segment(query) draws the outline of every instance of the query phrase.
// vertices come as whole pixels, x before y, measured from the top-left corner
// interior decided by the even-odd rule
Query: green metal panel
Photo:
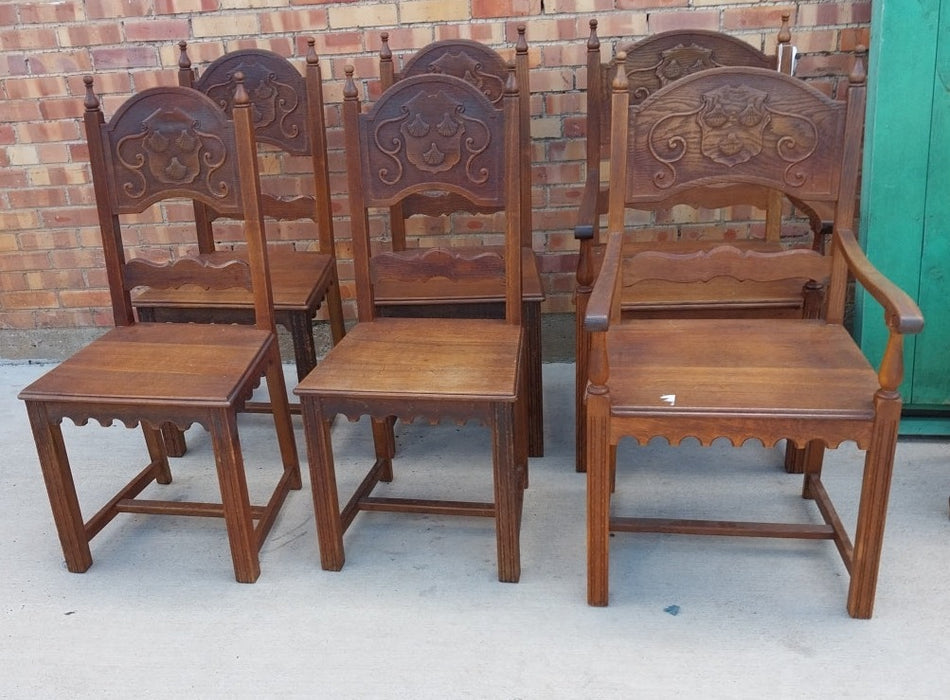
[[[945,301],[950,291],[950,234],[950,156],[950,131],[947,127],[950,114],[950,0],[885,0],[872,3],[871,43],[869,59],[868,103],[861,199],[861,233],[868,256],[880,270],[918,301],[926,318],[925,332],[905,344],[906,377],[901,389],[906,404],[911,409],[950,408],[950,306]],[[855,335],[872,364],[879,363],[887,338],[879,305],[859,290],[855,312]],[[927,420],[916,409],[914,419],[905,421],[906,432],[927,433]],[[948,413],[932,422],[934,433],[948,434]]]
[[[923,251],[918,302],[924,312],[927,325],[925,332],[919,336],[914,357],[913,403],[917,405],[935,405],[950,410],[950,286],[950,1],[941,2],[937,30],[939,39],[937,47],[931,124],[930,157],[926,194]]]

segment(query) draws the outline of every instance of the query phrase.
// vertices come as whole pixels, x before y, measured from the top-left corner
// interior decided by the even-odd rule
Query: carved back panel
[[[244,75],[246,88],[251,99],[256,137],[259,142],[271,144],[296,155],[309,155],[311,146],[308,125],[308,96],[305,78],[287,59],[273,52],[261,49],[246,49],[229,53],[213,61],[196,80],[188,83],[188,77],[194,74],[190,71],[180,71],[180,84],[195,88],[209,96],[230,116],[233,107],[234,91],[233,75],[239,71]]]
[[[313,182],[302,193],[291,196],[278,185],[276,194],[263,194],[263,204],[265,216],[280,220],[312,219],[317,225],[316,237],[319,251],[328,255],[334,254],[334,240],[321,69],[314,47],[314,39],[309,39],[305,74],[301,74],[289,60],[276,53],[262,49],[247,49],[231,52],[213,61],[196,80],[188,55],[186,41],[179,42],[179,84],[199,90],[215,101],[228,115],[232,113],[235,89],[232,77],[240,72],[244,77],[244,85],[251,101],[256,140],[276,147],[293,156],[311,156]],[[219,210],[207,211],[196,205],[195,213],[200,247],[203,252],[213,252],[215,243],[210,221],[225,213]]]
[[[380,54],[380,71],[381,83],[384,90],[400,80],[419,75],[436,74],[455,76],[475,86],[496,108],[501,109],[509,70],[508,62],[492,48],[475,41],[460,39],[444,40],[431,43],[414,54],[406,62],[402,71],[396,73],[388,40],[388,32],[383,32]],[[519,90],[519,101],[518,105],[521,135],[522,203],[522,245],[530,247],[532,242],[530,175],[531,157],[530,130],[530,97],[527,42],[525,36],[526,26],[518,25],[514,61]],[[447,192],[443,197],[433,198],[420,195],[405,198],[398,207],[393,208],[391,218],[394,250],[406,249],[404,219],[418,215],[438,216],[449,212],[492,213],[502,208],[494,206],[481,205]]]
[[[498,53],[486,46],[474,41],[460,39],[434,42],[415,53],[406,63],[397,79],[402,79],[422,74],[433,73],[456,76],[463,79],[475,86],[494,104],[500,108],[509,67]]]
[[[369,113],[359,118],[361,164],[364,171],[363,192],[369,206],[384,206],[395,203],[412,193],[438,190],[461,195],[477,205],[501,208],[505,207],[504,182],[504,122],[502,113],[479,92],[471,90],[469,84],[452,76],[431,74],[402,80],[385,92]]]
[[[638,103],[663,86],[691,74],[716,67],[743,66],[779,69],[778,58],[760,51],[744,41],[723,33],[700,30],[677,30],[657,34],[619,48],[626,55],[623,65],[632,104]],[[610,104],[611,86],[618,69],[617,60],[601,64],[599,39],[596,33],[597,21],[591,20],[591,36],[588,41],[588,62],[589,82],[587,94],[588,121],[596,122],[597,133],[590,147],[599,142],[602,147],[609,144],[611,123]],[[786,14],[779,35],[779,46],[787,45],[790,40]]]
[[[517,82],[510,73],[500,111],[475,85],[455,77],[434,72],[403,79],[387,89],[368,112],[362,115],[350,67],[343,99],[350,209],[353,228],[355,273],[361,322],[375,318],[374,284],[381,277],[424,282],[428,278],[449,279],[482,275],[506,277],[506,319],[520,323],[521,292],[519,127]],[[373,251],[369,238],[367,210],[372,207],[396,207],[409,197],[426,194],[429,198],[440,193],[505,212],[506,233],[504,251],[476,251],[447,248],[420,252],[391,251],[375,256],[380,260],[371,274]]]
[[[270,283],[267,277],[255,143],[246,94],[240,87],[234,122],[213,101],[196,90],[180,87],[159,87],[146,90],[126,100],[109,122],[105,122],[98,98],[93,94],[93,78],[86,76],[85,121],[106,267],[116,325],[127,325],[134,322],[129,292],[136,286],[167,287],[195,284],[207,288],[241,287],[253,290],[258,327],[273,328]],[[205,255],[159,263],[140,258],[127,259],[121,228],[121,215],[141,213],[161,200],[187,198],[244,221],[248,255],[242,260],[217,260]]]
[[[101,176],[106,177],[111,209],[117,214],[138,213],[160,200],[175,197],[198,199],[220,210],[234,213],[242,211],[239,189],[235,186],[238,180],[238,166],[234,154],[236,150],[233,124],[211,101],[196,93],[167,88],[154,88],[138,94],[124,103],[100,133],[105,167]]]
[[[801,81],[767,69],[731,68],[700,72],[671,84],[629,109],[629,134],[626,144],[613,147],[627,149],[626,201],[630,204],[675,200],[677,196],[691,188],[743,183],[768,187],[807,201],[837,201],[844,153],[848,140],[860,137],[845,131],[847,103],[835,101]]]

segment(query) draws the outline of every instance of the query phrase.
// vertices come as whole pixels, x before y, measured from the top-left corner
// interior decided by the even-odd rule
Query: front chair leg
[[[330,431],[331,423],[324,413],[319,400],[305,396],[300,399],[307,446],[310,476],[321,565],[324,570],[338,571],[342,569],[345,559],[342,537],[343,531],[340,513]]]
[[[26,406],[51,507],[52,513],[68,570],[74,573],[85,572],[92,564],[92,558],[79,503],[67,456],[60,426],[50,421],[44,405],[27,401]]]
[[[499,582],[518,582],[520,578],[520,541],[519,534],[523,492],[522,479],[516,466],[515,431],[515,405],[511,403],[498,403],[493,408],[492,431],[493,457],[493,472],[498,570]]]
[[[209,428],[220,486],[225,522],[229,540],[236,580],[242,583],[254,583],[260,575],[258,548],[250,506],[242,453],[239,439],[235,414],[229,410],[212,411],[209,417]]]

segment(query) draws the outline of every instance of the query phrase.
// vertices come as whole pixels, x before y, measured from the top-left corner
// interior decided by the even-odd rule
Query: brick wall
[[[376,55],[380,32],[387,29],[396,56],[442,38],[469,37],[510,53],[517,23],[526,21],[531,63],[533,162],[534,246],[542,254],[548,312],[570,312],[576,249],[571,233],[584,170],[584,91],[588,20],[597,17],[606,58],[617,38],[634,39],[656,32],[685,27],[727,31],[766,51],[773,51],[782,12],[791,12],[794,43],[800,55],[796,74],[832,90],[856,46],[869,41],[870,2],[715,0],[403,0],[81,0],[0,2],[0,330],[91,328],[111,324],[86,148],[81,128],[83,74],[94,73],[107,117],[132,93],[156,85],[176,84],[177,40],[187,39],[192,60],[197,69],[227,51],[256,45],[301,59],[309,36],[314,36],[324,72],[340,272],[349,315],[354,313],[340,113],[344,64],[354,64],[365,95],[378,95]],[[172,226],[162,242],[169,252],[179,253],[188,239],[187,226]],[[298,228],[288,227],[276,234],[284,244],[308,247]],[[160,214],[172,222],[187,215],[187,207],[167,207]],[[493,222],[471,217],[459,223],[469,228],[488,228]],[[755,234],[753,225],[745,231],[712,227],[724,236]],[[432,222],[411,229],[419,236],[432,235]],[[685,236],[694,218],[673,222]],[[223,229],[220,236],[226,241],[234,235]]]

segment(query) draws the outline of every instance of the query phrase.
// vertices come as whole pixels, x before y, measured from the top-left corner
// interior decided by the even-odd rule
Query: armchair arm
[[[589,300],[584,320],[584,329],[589,332],[601,332],[607,330],[612,319],[619,310],[620,296],[620,287],[622,279],[622,264],[623,232],[614,232],[609,235],[602,265]]]
[[[854,276],[862,285],[884,308],[887,326],[894,332],[901,334],[917,334],[923,329],[924,321],[922,313],[917,304],[901,289],[876,269],[860,247],[852,231],[845,229],[838,231],[837,241],[847,265]]]

